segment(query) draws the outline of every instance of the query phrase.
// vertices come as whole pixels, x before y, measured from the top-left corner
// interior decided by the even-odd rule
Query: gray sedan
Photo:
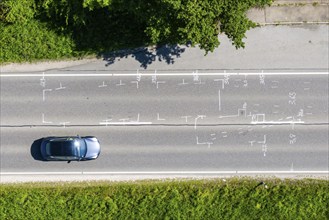
[[[68,137],[49,137],[43,138],[41,145],[41,155],[44,160],[53,161],[73,161],[94,160],[99,156],[100,152],[100,144],[96,137],[90,136],[83,137],[77,136],[72,136]]]

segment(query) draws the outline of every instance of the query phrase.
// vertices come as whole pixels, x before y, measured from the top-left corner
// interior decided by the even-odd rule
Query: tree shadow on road
[[[103,59],[108,62],[104,66],[109,66],[119,61],[124,58],[126,59],[130,57],[133,58],[140,63],[140,67],[147,69],[148,65],[149,65],[156,61],[160,62],[164,62],[169,65],[175,63],[175,59],[179,58],[184,51],[185,53],[185,48],[182,47],[178,45],[165,45],[163,46],[151,48],[145,48],[147,47],[133,49],[129,50],[124,50],[118,51],[103,55]]]
[[[34,141],[31,146],[30,151],[31,155],[35,160],[44,161],[44,160],[41,155],[41,143],[43,139],[44,138],[40,138],[40,139]]]

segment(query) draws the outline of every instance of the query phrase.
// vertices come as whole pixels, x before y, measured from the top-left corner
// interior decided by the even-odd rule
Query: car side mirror
[[[72,162],[70,161],[70,160],[66,162],[68,163]]]

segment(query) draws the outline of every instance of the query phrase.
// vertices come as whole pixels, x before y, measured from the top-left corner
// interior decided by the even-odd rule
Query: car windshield
[[[52,140],[47,143],[46,148],[46,153],[51,156],[53,156],[60,159],[59,157],[76,157],[81,158],[85,156],[86,152],[86,145],[84,141],[84,140],[77,138],[60,138],[58,139]]]

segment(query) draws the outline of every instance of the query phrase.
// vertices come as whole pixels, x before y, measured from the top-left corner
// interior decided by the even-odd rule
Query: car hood
[[[86,138],[85,140],[87,147],[86,158],[97,158],[100,153],[100,145],[98,141],[93,138]]]

